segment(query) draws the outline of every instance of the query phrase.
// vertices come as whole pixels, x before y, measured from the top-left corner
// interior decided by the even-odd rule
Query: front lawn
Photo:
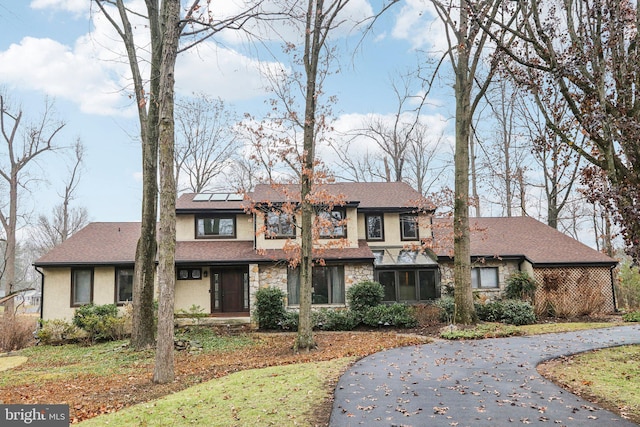
[[[426,337],[401,335],[394,331],[380,332],[317,332],[315,336],[318,344],[318,350],[307,353],[293,354],[294,333],[252,333],[235,336],[220,336],[205,327],[198,331],[197,340],[203,347],[200,353],[176,352],[176,382],[164,385],[156,385],[151,382],[154,358],[153,350],[138,352],[130,350],[124,341],[104,343],[88,347],[72,344],[61,346],[40,346],[24,349],[16,354],[28,357],[28,362],[0,374],[0,404],[69,404],[72,421],[76,422],[103,414],[115,412],[139,403],[155,405],[155,400],[195,385],[242,371],[254,369],[288,365],[303,368],[302,364],[336,360],[336,365],[317,365],[318,377],[327,379],[321,383],[308,383],[311,389],[293,386],[289,393],[295,394],[322,409],[317,411],[302,407],[296,416],[297,424],[312,414],[323,418],[312,422],[327,423],[330,410],[327,406],[328,399],[318,398],[332,390],[330,381],[337,369],[348,364],[351,360],[390,348],[427,342]],[[233,387],[228,397],[247,396],[257,391],[255,387],[261,383],[249,379],[243,385]],[[263,406],[274,408],[280,407],[282,395],[270,393]],[[279,378],[291,384],[301,380],[295,369]],[[280,413],[275,424],[292,425],[286,414]],[[259,371],[248,375],[260,375]]]

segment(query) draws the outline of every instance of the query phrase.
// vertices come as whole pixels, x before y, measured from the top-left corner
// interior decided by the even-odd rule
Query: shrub
[[[624,313],[622,317],[623,321],[628,322],[640,322],[640,311],[633,311],[635,312]]]
[[[453,321],[455,309],[455,302],[454,297],[447,296],[442,298],[436,302],[436,306],[441,309],[440,320],[447,323],[452,323]]]
[[[362,322],[369,326],[393,326],[401,328],[409,328],[414,327],[418,324],[413,307],[397,303],[389,305],[379,305],[368,309],[362,318]]]
[[[502,319],[504,311],[504,306],[502,301],[490,301],[485,303],[478,303],[474,304],[477,315],[479,320],[490,322],[500,322]]]
[[[481,304],[475,304],[476,312],[480,320],[488,322],[501,322],[514,325],[522,325],[535,323],[536,319],[533,306],[527,302],[519,300],[498,300]]]
[[[285,316],[286,312],[284,303],[285,297],[285,293],[280,288],[274,287],[267,287],[259,289],[256,293],[256,307],[255,314],[258,325],[260,329],[278,329]]]
[[[117,306],[114,304],[107,304],[101,305],[87,304],[76,309],[72,321],[73,324],[87,333],[87,338],[92,342],[98,341],[119,339],[124,337],[124,331],[125,319],[119,319]]]
[[[533,301],[537,284],[526,272],[519,271],[511,274],[506,280],[505,295],[506,299],[518,299],[526,301]]]
[[[70,342],[76,341],[86,335],[75,325],[61,319],[52,319],[54,320],[40,321],[40,328],[36,333],[36,338],[40,340],[40,342],[46,345],[58,345]]]
[[[314,323],[318,329],[329,331],[346,331],[353,330],[359,323],[359,316],[351,310],[321,309],[318,313]]]
[[[503,306],[503,311],[501,319],[502,322],[518,326],[523,325],[532,324],[536,322],[536,318],[533,306],[527,302],[516,300],[506,300],[502,302]]]
[[[299,323],[299,311],[285,311],[281,319],[278,324],[278,327],[284,330],[297,331]]]
[[[433,325],[439,323],[441,320],[443,310],[436,304],[429,303],[427,304],[419,304],[414,306],[415,314],[419,324],[424,326]]]
[[[35,319],[16,315],[12,316],[4,316],[0,315],[0,351],[5,351],[5,352],[17,350],[24,348],[34,343],[34,336],[33,334],[36,328],[36,323]]]
[[[384,288],[379,282],[371,281],[364,281],[351,286],[347,291],[346,296],[350,309],[357,314],[363,315],[367,310],[380,304],[384,297]]]

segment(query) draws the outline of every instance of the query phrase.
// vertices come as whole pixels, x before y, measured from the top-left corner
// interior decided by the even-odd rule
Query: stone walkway
[[[558,357],[601,348],[630,344],[640,344],[640,324],[612,328],[532,336],[465,341],[438,341],[434,343],[390,350],[371,355],[358,362],[344,374],[337,385],[330,423],[331,427],[372,426],[411,426],[498,427],[530,424],[556,426],[636,426],[637,424],[596,406],[558,387],[538,374],[535,367],[541,362]]]

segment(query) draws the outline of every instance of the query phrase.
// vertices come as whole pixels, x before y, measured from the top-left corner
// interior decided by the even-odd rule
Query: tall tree
[[[516,79],[533,93],[540,94],[540,106],[549,127],[554,130],[564,143],[590,163],[605,171],[609,185],[603,201],[615,215],[627,247],[627,251],[636,261],[640,260],[640,202],[637,196],[640,192],[640,168],[638,164],[640,156],[640,122],[639,95],[635,88],[640,80],[640,16],[637,9],[637,2],[629,0],[587,0],[583,1],[565,0],[531,0],[518,2],[517,17],[521,24],[518,31],[503,25],[502,30],[510,31],[518,39],[517,48],[503,49],[510,61],[508,65]],[[560,95],[575,122],[588,138],[575,140],[573,132],[568,133],[554,122],[552,114],[556,94]]]
[[[472,120],[477,107],[484,96],[496,70],[496,63],[492,60],[485,75],[482,75],[483,62],[487,55],[486,49],[489,38],[481,29],[477,22],[493,21],[502,10],[502,2],[497,0],[483,0],[479,1],[467,0],[431,0],[439,18],[445,26],[449,49],[447,53],[453,69],[455,80],[454,89],[456,102],[455,133],[455,193],[453,218],[454,250],[455,322],[463,324],[474,323],[477,318],[474,307],[471,280],[469,211],[469,146]]]
[[[5,295],[11,295],[16,289],[16,259],[17,237],[19,214],[19,190],[27,187],[29,179],[27,168],[45,153],[54,149],[53,140],[65,125],[52,118],[52,106],[50,102],[45,102],[45,109],[40,119],[32,123],[24,123],[22,110],[13,108],[9,105],[5,96],[0,93],[0,129],[3,141],[3,154],[0,158],[0,176],[7,190],[1,200],[0,218],[6,243],[5,247],[4,270],[1,278],[4,284]],[[5,303],[5,316],[14,316],[14,303],[12,298]]]
[[[135,4],[125,4],[124,0],[94,0],[102,13],[112,25],[122,40],[125,47],[132,78],[138,112],[142,150],[143,189],[142,193],[141,236],[137,245],[133,292],[133,322],[131,344],[136,349],[154,345],[154,320],[153,306],[155,265],[157,244],[156,237],[158,194],[158,144],[160,128],[159,102],[161,65],[169,59],[162,56],[164,39],[165,24],[162,20],[159,0],[145,0],[146,11],[135,10]],[[178,52],[191,48],[225,29],[240,29],[250,20],[260,15],[259,7],[263,1],[246,2],[245,9],[230,17],[214,18],[210,3],[194,0],[186,9],[184,21],[180,23],[186,42],[181,46],[176,48]],[[146,21],[143,25],[149,32],[150,47],[136,44],[137,40],[131,20],[141,17]],[[140,64],[149,61],[149,75],[144,79]]]
[[[180,21],[180,0],[163,0],[161,15],[162,29],[162,56],[160,64],[160,79],[158,99],[159,107],[159,152],[160,192],[159,196],[160,208],[158,255],[158,332],[153,379],[155,383],[168,383],[175,379],[173,354],[174,348],[174,322],[175,274],[176,218],[175,207],[177,194],[174,170],[175,152],[174,154],[175,136],[174,107],[175,65],[178,53],[178,46],[180,34],[185,21]],[[188,14],[185,19],[190,19]]]
[[[149,77],[144,78],[139,64],[144,60],[136,43],[136,39],[130,19],[132,13],[135,17],[140,13],[128,9],[123,0],[115,0],[116,11],[110,9],[114,2],[106,0],[94,0],[103,14],[113,26],[122,40],[126,50],[133,83],[139,123],[142,149],[142,168],[143,182],[141,212],[141,234],[136,249],[133,288],[133,306],[131,344],[133,348],[141,349],[155,345],[153,302],[156,252],[156,231],[158,195],[157,182],[159,104],[157,98],[159,91],[159,77],[162,43],[158,2],[154,0],[146,0],[148,26],[151,42],[149,64]],[[148,88],[144,82],[149,81]]]
[[[277,101],[283,109],[283,116],[275,120],[275,127],[289,126],[290,135],[280,141],[288,142],[290,147],[283,147],[279,160],[291,164],[299,177],[300,187],[299,209],[300,215],[300,245],[299,253],[300,287],[299,300],[300,320],[294,347],[296,351],[309,350],[316,345],[312,332],[311,311],[314,230],[317,235],[317,229],[314,225],[314,213],[320,204],[329,205],[322,193],[314,190],[314,185],[324,179],[324,171],[318,171],[316,153],[317,143],[327,128],[328,106],[319,102],[323,92],[322,84],[329,72],[329,68],[335,57],[329,38],[350,22],[358,29],[363,29],[362,22],[350,21],[348,14],[349,0],[318,0],[296,1],[284,0],[277,6],[282,10],[286,10],[291,23],[302,38],[300,45],[288,37],[284,37],[285,51],[293,55],[293,64],[296,68],[291,74],[271,76],[272,88]],[[383,11],[398,0],[394,0],[382,6]],[[297,99],[301,99],[301,111],[296,110]],[[296,144],[299,136],[302,142],[300,152]],[[322,220],[316,215],[315,220],[322,227]],[[377,15],[364,18],[375,21]],[[299,162],[300,166],[296,171],[294,162]],[[259,131],[264,133],[264,126],[260,126]]]
[[[215,180],[229,168],[232,159],[239,146],[239,141],[235,126],[237,121],[228,106],[220,99],[214,99],[202,93],[191,100],[184,100],[176,103],[176,179],[179,192],[182,188],[198,193],[211,188]],[[186,176],[184,187],[181,187],[180,178],[183,172]]]

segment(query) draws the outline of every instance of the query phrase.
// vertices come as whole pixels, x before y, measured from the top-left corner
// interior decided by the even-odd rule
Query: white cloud
[[[34,9],[50,9],[66,11],[78,14],[88,13],[90,9],[90,3],[86,0],[32,0],[30,7]]]
[[[131,75],[123,43],[110,22],[99,12],[91,16],[93,27],[92,31],[77,38],[73,46],[65,45],[53,39],[26,37],[0,53],[0,83],[42,92],[54,97],[68,100],[78,105],[83,112],[104,115],[127,116],[135,115],[135,100]],[[261,62],[247,57],[233,50],[218,47],[212,42],[205,42],[179,56],[176,66],[176,89],[182,93],[202,92],[231,101],[241,100],[264,94],[260,68],[281,68],[278,64]],[[139,47],[137,52],[143,77],[147,75],[149,35],[146,23],[142,17],[132,14],[131,18],[135,41]],[[56,8],[70,11],[79,10],[79,4],[75,1],[35,0],[30,4],[35,8]],[[132,10],[145,11],[144,1],[137,0],[127,4]],[[88,8],[87,0],[81,0],[83,7]],[[112,7],[113,16],[117,16],[117,11]]]
[[[448,43],[444,26],[440,20],[430,0],[406,0],[396,17],[396,21],[391,34],[396,39],[409,41],[414,49],[426,49],[437,55],[440,55],[448,50]]]

